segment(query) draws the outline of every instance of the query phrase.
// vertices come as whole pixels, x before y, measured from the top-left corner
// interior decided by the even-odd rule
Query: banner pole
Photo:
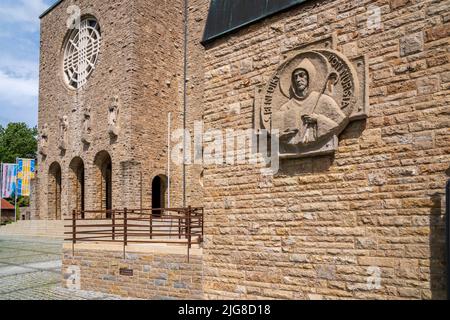
[[[167,144],[168,148],[167,157],[167,208],[171,208],[171,201],[170,197],[171,193],[170,194],[171,182],[171,169],[170,165],[171,159],[171,112],[168,112],[168,125]],[[169,238],[171,239],[172,237],[171,232],[172,234],[172,225],[173,219],[171,219],[170,225],[170,229],[169,234],[170,234]],[[160,213],[163,214],[163,212]],[[184,131],[183,134],[184,136]]]
[[[171,159],[171,112],[169,112],[168,115],[168,132],[167,141],[168,149],[167,156],[168,154],[167,163],[167,208],[171,208],[170,196],[171,178],[171,170],[170,165]]]
[[[15,211],[14,221],[17,222],[17,191],[18,185],[17,187],[18,180],[17,176],[18,172],[18,158],[16,158],[16,173],[15,184],[14,195],[15,201],[14,205]]]
[[[3,191],[3,164],[1,161],[0,166],[0,226],[2,223],[2,209]]]
[[[17,195],[15,192],[15,218],[14,216],[15,220],[13,221],[17,222]]]

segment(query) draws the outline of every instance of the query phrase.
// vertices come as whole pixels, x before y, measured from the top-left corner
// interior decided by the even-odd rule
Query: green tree
[[[37,148],[37,136],[38,134],[37,127],[30,128],[24,123],[9,123],[6,128],[5,128],[0,125],[0,162],[7,163],[15,163],[17,158],[36,158]]]
[[[0,162],[7,163],[16,163],[16,158],[30,158],[32,159],[36,158],[37,148],[37,138],[38,132],[36,127],[30,128],[24,123],[9,123],[6,128],[5,128],[0,125]],[[29,197],[18,197],[17,202],[17,206],[20,207],[29,205]],[[14,204],[14,199],[5,199],[12,204]]]

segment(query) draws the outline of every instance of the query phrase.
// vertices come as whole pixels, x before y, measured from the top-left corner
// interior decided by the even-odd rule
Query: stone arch
[[[166,207],[167,191],[167,177],[164,175],[158,175],[153,178],[152,183],[152,208],[155,209],[159,209],[164,208]],[[159,215],[162,213],[157,211],[152,213]]]
[[[106,151],[101,151],[95,156],[94,161],[95,166],[97,169],[95,175],[95,205],[96,209],[101,210],[112,210],[112,186],[112,160],[110,154]],[[110,215],[108,212],[107,216],[109,219]]]
[[[70,206],[71,210],[81,211],[85,211],[85,168],[83,160],[79,157],[76,157],[71,160],[69,167],[70,169],[70,178],[69,185],[70,189],[69,193],[70,197]],[[84,218],[84,212],[81,217]]]
[[[60,164],[58,162],[54,162],[49,166],[48,183],[48,217],[51,219],[56,219],[58,220],[62,218],[61,211],[61,205],[62,183],[62,173]]]

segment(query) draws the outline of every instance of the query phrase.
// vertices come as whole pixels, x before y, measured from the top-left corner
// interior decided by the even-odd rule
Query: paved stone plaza
[[[38,238],[14,237],[10,237],[0,236],[0,300],[117,300],[122,298],[119,297],[96,292],[65,289],[61,287],[61,271],[62,241],[58,240]]]

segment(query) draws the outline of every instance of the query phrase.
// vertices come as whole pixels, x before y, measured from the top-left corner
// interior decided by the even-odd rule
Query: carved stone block
[[[46,122],[42,127],[39,136],[39,153],[43,156],[47,156],[48,150],[48,125]]]
[[[62,152],[66,150],[67,150],[68,144],[68,129],[69,123],[67,115],[62,117],[60,117],[59,124],[59,133],[60,131],[59,140],[59,148]]]
[[[91,123],[91,111],[90,107],[85,107],[83,111],[82,133],[81,140],[82,142],[86,144],[90,144],[91,142],[91,134],[92,130]]]
[[[108,133],[109,133],[111,137],[117,137],[119,134],[119,120],[118,122],[119,116],[119,112],[120,108],[119,103],[119,98],[115,95],[112,99],[111,104],[108,109]]]
[[[287,59],[281,64],[264,88],[260,87],[256,93],[255,123],[257,129],[265,129],[274,134],[278,134],[280,139],[280,158],[302,157],[334,153],[338,146],[338,136],[351,121],[367,117],[367,65],[364,57],[357,57],[352,61],[329,45],[321,46],[316,43],[310,48],[304,47],[299,51],[289,54]]]

